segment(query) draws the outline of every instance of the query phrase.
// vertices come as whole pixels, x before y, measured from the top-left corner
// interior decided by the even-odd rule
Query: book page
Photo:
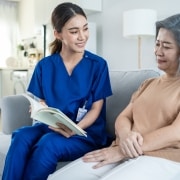
[[[57,122],[60,123],[64,124],[66,126],[70,129],[75,133],[79,135],[82,135],[87,136],[85,131],[78,126],[70,119],[66,116],[65,118],[65,116],[61,116],[61,113],[58,112],[51,109],[46,109],[48,108],[44,109],[44,108],[38,111],[38,112],[34,114],[33,118],[44,123],[53,127],[58,128],[57,124],[56,124]]]
[[[28,95],[26,94],[21,94],[24,96],[28,99],[31,105],[31,118],[56,128],[58,128],[57,124],[56,123],[58,122],[63,124],[73,131],[75,133],[79,135],[82,135],[87,137],[86,132],[82,129],[67,116],[61,111],[59,109],[51,107],[45,106],[40,103]]]
[[[26,94],[21,94],[24,96],[28,99],[31,105],[31,119],[35,113],[39,110],[43,108],[47,108],[47,106],[42,105],[42,104],[28,95]]]

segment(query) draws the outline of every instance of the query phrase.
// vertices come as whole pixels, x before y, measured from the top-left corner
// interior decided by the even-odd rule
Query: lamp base
[[[138,68],[141,69],[141,38],[142,37],[138,36]]]

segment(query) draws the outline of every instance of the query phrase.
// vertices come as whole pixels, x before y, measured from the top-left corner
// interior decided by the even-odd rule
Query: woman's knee
[[[57,141],[56,143],[54,137],[53,133],[48,133],[44,135],[38,140],[38,141],[34,147],[34,151],[35,153],[38,157],[39,160],[42,156],[42,160],[43,159],[47,157],[47,159],[53,159],[51,158],[55,159],[53,161],[58,158],[57,155],[58,152],[55,150],[56,148],[57,147],[53,145],[58,143]]]
[[[12,143],[10,144],[15,143],[16,145],[19,144],[19,146],[23,146],[26,145],[30,147],[32,147],[38,140],[42,135],[42,134],[35,129],[30,126],[26,126],[28,127],[23,127],[14,131],[12,134]]]
[[[21,128],[16,130],[12,133],[12,143],[14,141],[21,142],[26,139],[26,132],[25,128]]]

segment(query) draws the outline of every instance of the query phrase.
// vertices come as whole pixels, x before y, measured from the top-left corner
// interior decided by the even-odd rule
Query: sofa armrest
[[[10,134],[16,129],[23,126],[28,125],[32,125],[32,120],[30,117],[29,108],[30,104],[29,102],[24,96],[20,95],[10,95],[12,96],[7,96],[2,98],[0,103],[1,113],[2,131],[2,132],[6,134]]]

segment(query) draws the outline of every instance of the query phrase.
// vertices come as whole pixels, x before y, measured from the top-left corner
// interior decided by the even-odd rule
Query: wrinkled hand
[[[74,136],[74,132],[71,130],[66,126],[60,123],[55,123],[59,126],[57,128],[50,126],[49,127],[50,129],[58,133],[59,133],[68,138],[72,136],[73,134]]]
[[[141,134],[137,132],[131,131],[131,132],[126,135],[127,136],[121,137],[120,136],[119,145],[119,146],[121,150],[126,157],[133,158],[137,157],[143,154],[143,152],[141,147],[143,143],[143,138]]]
[[[98,163],[94,166],[93,167],[94,169],[104,166],[104,165],[113,163],[121,161],[124,157],[120,151],[119,147],[117,146],[112,146],[98,150],[93,151],[86,154],[82,157],[82,160],[85,162],[96,162]]]

